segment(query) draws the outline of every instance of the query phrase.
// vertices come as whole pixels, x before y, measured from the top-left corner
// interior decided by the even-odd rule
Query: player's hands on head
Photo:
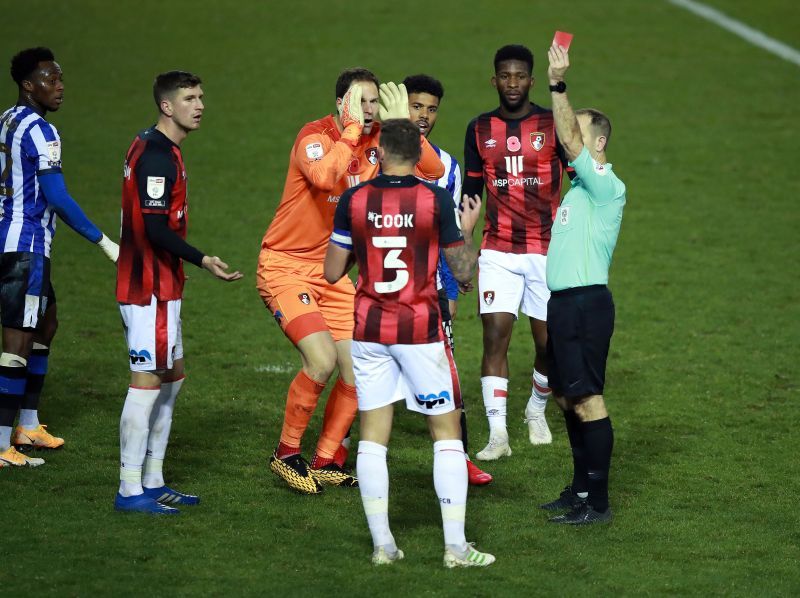
[[[554,44],[548,49],[548,58],[549,62],[548,77],[551,83],[559,82],[564,80],[564,75],[570,64],[568,51],[561,46]]]
[[[118,260],[119,252],[119,245],[111,240],[104,233],[101,238],[97,243],[97,244],[108,258],[114,263],[116,264]]]
[[[219,279],[226,281],[234,281],[242,278],[243,274],[237,271],[231,273],[227,272],[229,266],[218,257],[216,256],[204,256],[202,262],[202,267],[207,270],[213,275]]]
[[[470,236],[472,233],[480,215],[481,203],[481,198],[477,195],[471,196],[464,194],[460,206],[460,219],[461,227],[465,237]]]
[[[398,85],[392,82],[380,84],[379,91],[380,100],[379,117],[381,121],[398,118],[403,119],[410,119],[410,114],[408,104],[408,96],[406,88],[402,83]]]
[[[362,87],[356,82],[349,87],[338,107],[340,120],[343,128],[346,128],[352,125],[357,125],[359,128],[364,126],[364,117],[361,105],[362,93]]]

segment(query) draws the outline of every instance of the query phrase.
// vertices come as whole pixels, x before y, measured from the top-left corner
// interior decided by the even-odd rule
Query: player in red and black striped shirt
[[[444,562],[447,567],[489,565],[495,557],[479,552],[465,542],[464,527],[468,478],[459,420],[461,408],[460,387],[449,345],[444,342],[435,276],[441,247],[456,279],[467,284],[474,273],[477,255],[470,238],[480,210],[480,198],[464,197],[461,220],[465,235],[459,230],[452,198],[445,189],[421,181],[414,176],[414,167],[420,156],[419,127],[404,118],[384,122],[379,149],[383,174],[376,179],[350,189],[341,195],[334,217],[334,226],[325,260],[324,276],[332,285],[343,276],[355,260],[359,267],[352,350],[361,426],[357,465],[360,491],[374,546],[372,562],[385,565],[403,557],[390,531],[388,519],[388,473],[386,458],[395,401],[405,399],[408,408],[426,415],[434,444],[434,484],[441,504],[445,544]]]
[[[177,515],[178,510],[167,505],[187,505],[199,503],[199,498],[175,491],[164,484],[162,466],[169,435],[175,401],[184,379],[180,310],[184,280],[182,261],[188,261],[207,270],[217,278],[228,281],[241,279],[241,272],[227,272],[228,266],[217,257],[206,255],[185,242],[187,223],[187,185],[180,144],[189,132],[199,128],[204,108],[200,78],[187,72],[173,71],[158,75],[154,84],[154,97],[159,110],[158,123],[138,135],[128,150],[125,160],[122,205],[122,226],[117,278],[117,294],[129,349],[131,380],[120,422],[121,465],[119,491],[115,500],[116,510]]]
[[[476,455],[478,459],[492,460],[511,454],[506,427],[506,401],[509,375],[507,353],[514,323],[519,309],[529,317],[536,353],[534,365],[532,391],[526,410],[530,441],[535,445],[552,442],[544,413],[549,394],[546,365],[546,309],[549,293],[546,283],[545,264],[552,224],[559,203],[565,157],[556,136],[552,112],[531,102],[528,95],[532,86],[533,55],[527,47],[511,44],[499,49],[494,58],[495,74],[491,81],[498,93],[500,105],[496,110],[481,115],[471,121],[466,131],[464,194],[480,195],[485,184],[487,200],[478,279],[479,301],[483,329],[484,349],[481,372],[482,392],[490,427],[490,436],[488,446]]]

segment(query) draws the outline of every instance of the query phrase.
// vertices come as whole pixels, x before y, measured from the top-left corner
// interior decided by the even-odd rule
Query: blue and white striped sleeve
[[[462,189],[462,179],[461,174],[460,167],[457,161],[453,157],[453,169],[452,169],[454,180],[452,189],[447,189],[450,190],[454,200],[456,207],[460,206],[461,201]]]
[[[27,134],[29,141],[26,148],[26,154],[37,164],[37,174],[43,174],[55,172],[61,172],[62,161],[61,160],[61,142],[57,130],[50,124],[42,120],[34,124],[28,129]]]

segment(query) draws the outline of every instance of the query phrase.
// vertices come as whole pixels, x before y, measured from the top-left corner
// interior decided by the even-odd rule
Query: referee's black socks
[[[588,481],[588,502],[597,512],[604,512],[609,508],[608,497],[608,478],[613,447],[613,430],[610,418],[580,423],[583,439]]]
[[[574,470],[571,488],[574,493],[583,493],[588,492],[587,467],[584,454],[585,450],[580,420],[574,410],[563,411],[568,436],[572,453]]]

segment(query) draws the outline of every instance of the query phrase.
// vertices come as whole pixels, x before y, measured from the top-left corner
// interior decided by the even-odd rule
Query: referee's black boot
[[[572,525],[586,525],[611,522],[613,516],[610,507],[603,512],[596,511],[589,503],[583,503],[567,513],[549,519],[549,522],[554,523]]]
[[[560,494],[558,498],[550,502],[540,505],[540,508],[548,511],[569,510],[575,509],[585,503],[587,499],[579,497],[573,490],[568,484]]]

